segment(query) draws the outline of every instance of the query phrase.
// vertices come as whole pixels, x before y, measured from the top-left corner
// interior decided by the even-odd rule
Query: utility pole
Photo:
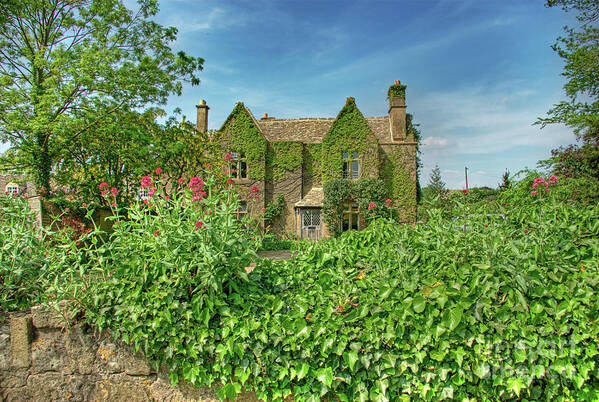
[[[468,169],[469,168],[465,167],[465,179],[466,187],[466,191],[468,191],[468,180],[467,171]]]

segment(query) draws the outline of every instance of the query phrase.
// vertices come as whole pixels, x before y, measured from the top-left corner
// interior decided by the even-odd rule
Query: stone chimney
[[[388,89],[389,111],[391,131],[393,141],[402,141],[406,139],[406,115],[405,94],[406,86],[401,84],[400,80],[396,80],[392,86]]]
[[[199,105],[196,105],[197,111],[197,120],[196,127],[198,131],[202,132],[206,132],[208,129],[208,112],[210,108],[206,104],[206,100],[201,100]]]

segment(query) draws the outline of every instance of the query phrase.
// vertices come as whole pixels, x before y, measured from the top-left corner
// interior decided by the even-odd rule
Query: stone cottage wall
[[[153,370],[141,353],[134,354],[128,346],[113,340],[105,333],[94,332],[88,325],[71,319],[70,324],[55,310],[37,306],[28,311],[10,315],[0,316],[0,400],[7,401],[194,401],[215,401],[219,399],[211,388],[196,388],[182,382],[175,386],[171,385],[166,368],[157,372]],[[241,401],[256,401],[255,394],[246,392],[237,398]],[[73,315],[61,304],[63,312]]]

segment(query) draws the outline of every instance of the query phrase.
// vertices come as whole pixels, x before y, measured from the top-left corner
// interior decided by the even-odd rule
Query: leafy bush
[[[45,274],[48,262],[44,254],[45,247],[42,246],[45,235],[36,222],[34,214],[30,210],[27,200],[9,195],[0,195],[0,310],[12,310],[25,307],[34,303],[39,300],[42,290],[40,279]]]
[[[348,400],[466,399],[489,400],[513,398],[595,400],[599,397],[598,311],[599,299],[599,206],[581,208],[555,201],[553,191],[536,197],[530,194],[502,200],[501,219],[495,202],[485,209],[455,201],[454,213],[462,218],[458,225],[444,217],[442,210],[431,209],[428,225],[404,226],[380,218],[362,232],[353,231],[319,243],[301,243],[294,246],[298,253],[291,261],[264,261],[247,277],[243,271],[253,255],[249,234],[231,217],[236,204],[230,193],[215,189],[209,197],[194,205],[186,194],[176,195],[169,201],[157,199],[151,208],[131,207],[129,220],[118,219],[111,243],[98,248],[93,261],[102,268],[92,292],[88,318],[100,328],[110,327],[115,335],[139,348],[158,365],[166,361],[171,367],[171,380],[185,379],[197,385],[224,384],[218,391],[221,398],[234,398],[242,387],[255,390],[262,399],[275,400],[292,394],[296,400],[317,400],[322,396]],[[196,231],[193,222],[201,219],[206,226]]]

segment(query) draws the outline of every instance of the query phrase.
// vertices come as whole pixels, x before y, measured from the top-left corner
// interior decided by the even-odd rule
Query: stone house
[[[323,221],[322,211],[325,194],[324,184],[334,179],[358,180],[367,177],[378,178],[383,181],[403,221],[414,221],[416,215],[417,193],[417,169],[418,135],[412,124],[410,115],[406,114],[405,93],[406,86],[397,81],[388,90],[389,107],[388,114],[383,116],[363,117],[353,98],[348,98],[337,117],[281,119],[270,117],[265,113],[261,119],[256,119],[250,110],[242,103],[237,103],[219,130],[224,151],[231,154],[234,180],[242,198],[239,214],[257,214],[281,196],[284,200],[284,206],[279,217],[273,224],[273,232],[294,234],[301,238],[318,239],[329,235],[332,231]],[[354,200],[349,199],[344,202],[343,220],[339,224],[341,230],[360,229],[366,225]],[[208,125],[208,107],[203,99],[197,107],[197,130],[206,132]],[[252,187],[259,196],[256,200],[252,195]]]

